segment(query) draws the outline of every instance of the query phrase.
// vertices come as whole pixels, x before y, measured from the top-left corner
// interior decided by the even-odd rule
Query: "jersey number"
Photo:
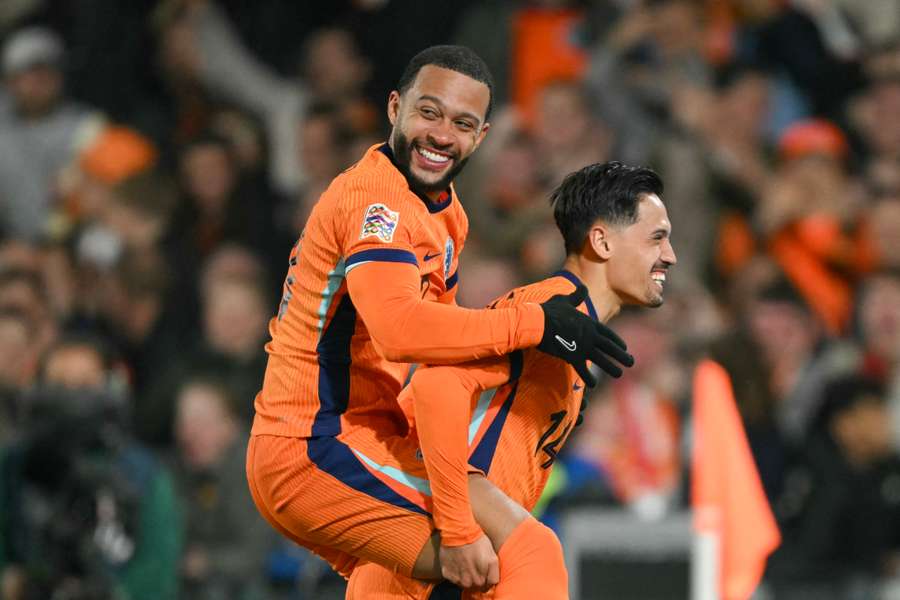
[[[558,453],[559,447],[564,441],[572,426],[571,420],[554,440],[548,441],[557,431],[562,424],[568,412],[564,410],[549,415],[551,422],[549,427],[542,435],[536,446],[535,457],[542,451],[549,457],[540,465],[542,469],[547,469],[552,465],[556,458]]]
[[[288,306],[293,294],[292,287],[295,282],[295,278],[289,271],[298,264],[301,245],[305,232],[304,228],[290,255],[288,273],[285,279],[283,289],[283,294],[279,304],[277,319],[282,320],[287,310]]]

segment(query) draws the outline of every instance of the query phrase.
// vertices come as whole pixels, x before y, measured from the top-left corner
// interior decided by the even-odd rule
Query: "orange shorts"
[[[392,572],[377,564],[361,562],[350,577],[345,596],[346,600],[490,600],[494,595],[494,588],[485,592],[462,590],[447,581],[438,583],[421,581],[402,576]]]
[[[383,565],[403,575],[410,575],[419,553],[433,533],[430,491],[425,467],[415,443],[400,437],[378,438],[374,431],[359,429],[334,437],[300,438],[265,435],[251,436],[247,456],[247,475],[251,493],[260,513],[274,528],[296,543],[309,549],[328,561],[338,573],[348,578],[360,558]]]

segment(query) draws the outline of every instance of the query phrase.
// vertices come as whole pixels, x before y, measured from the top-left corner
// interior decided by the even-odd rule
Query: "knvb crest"
[[[453,259],[454,251],[454,243],[452,238],[448,237],[445,245],[444,258],[444,278],[449,277]]]
[[[371,204],[367,209],[365,215],[360,236],[360,240],[369,237],[376,237],[384,242],[391,242],[395,231],[399,221],[399,212],[393,211],[383,204]]]

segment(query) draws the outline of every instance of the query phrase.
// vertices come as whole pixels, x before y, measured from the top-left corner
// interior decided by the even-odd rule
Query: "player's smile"
[[[455,156],[430,147],[424,147],[414,143],[414,151],[412,154],[415,156],[416,166],[424,170],[436,173],[441,173],[449,167],[455,162]]]
[[[661,291],[664,287],[666,279],[667,267],[663,266],[655,266],[651,272],[651,278],[660,288]]]

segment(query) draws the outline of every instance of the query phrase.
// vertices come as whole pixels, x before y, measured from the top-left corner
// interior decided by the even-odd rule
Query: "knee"
[[[558,567],[564,565],[564,551],[560,541],[554,531],[542,523],[535,520],[537,526],[535,529],[535,543],[538,543],[547,550],[546,555],[547,559],[551,557]]]
[[[559,540],[553,531],[533,518],[529,518],[518,526],[499,552],[500,566],[500,582],[496,589],[495,600],[510,600],[528,597],[540,598],[544,600],[560,600],[568,598],[568,576],[564,560],[563,550]]]
[[[500,549],[499,556],[502,562],[509,561],[521,566],[528,564],[540,565],[540,568],[548,568],[555,569],[564,566],[564,560],[563,549],[557,536],[552,530],[532,517],[520,523]]]

